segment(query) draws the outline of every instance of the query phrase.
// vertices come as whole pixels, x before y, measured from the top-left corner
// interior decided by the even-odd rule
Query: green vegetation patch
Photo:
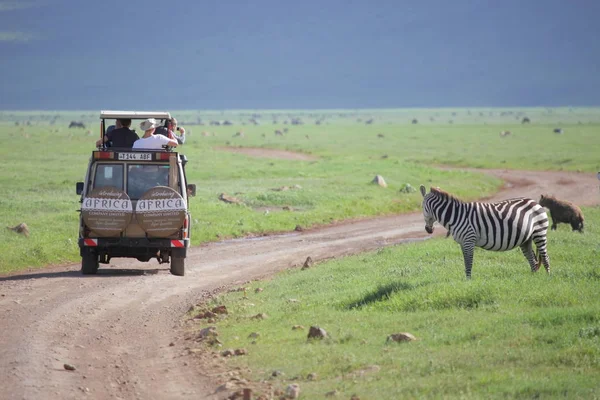
[[[186,111],[172,112],[182,121],[232,120],[232,126],[187,125],[188,141],[180,149],[188,158],[187,172],[190,183],[198,184],[198,196],[190,201],[192,245],[210,241],[294,230],[296,226],[307,228],[343,220],[418,211],[421,201],[419,192],[400,192],[408,184],[417,190],[419,185],[438,186],[467,200],[492,195],[502,182],[479,173],[439,170],[433,166],[440,164],[471,167],[585,171],[596,173],[599,169],[600,137],[597,133],[600,114],[596,108],[508,109],[434,109],[290,111],[263,110],[218,112]],[[0,138],[13,143],[0,149],[0,221],[9,228],[25,222],[30,228],[30,237],[26,238],[4,229],[0,232],[0,273],[31,267],[78,261],[77,232],[79,197],[75,193],[75,182],[83,180],[87,162],[99,133],[98,112],[21,112],[1,111],[0,116]],[[315,160],[292,160],[252,156],[224,151],[227,146],[287,150],[313,155]],[[463,298],[441,299],[435,304],[395,305],[400,309],[436,307],[488,306],[495,301],[465,292]],[[240,199],[240,204],[228,204],[218,199],[222,193]],[[382,188],[370,182],[377,175],[382,175],[389,187]],[[69,121],[84,121],[86,129],[68,129]],[[261,125],[248,125],[249,118],[260,113]],[[301,117],[304,125],[290,125],[290,115]],[[520,124],[526,114],[531,120],[531,124]],[[564,130],[562,134],[552,133],[558,125]],[[512,134],[503,138],[498,133],[510,130]],[[599,277],[597,268],[586,273]],[[278,192],[282,187],[297,188]]]
[[[472,281],[465,280],[463,261],[459,246],[450,239],[433,239],[321,263],[305,270],[297,269],[284,272],[267,282],[254,282],[241,291],[224,294],[211,300],[210,305],[226,305],[230,314],[214,321],[224,348],[246,348],[247,356],[226,359],[231,367],[248,367],[252,371],[247,378],[269,381],[282,390],[290,383],[298,383],[305,398],[325,398],[326,393],[337,390],[340,398],[349,398],[353,393],[364,399],[433,398],[594,398],[600,396],[600,295],[597,280],[591,275],[600,249],[600,208],[584,208],[587,224],[586,233],[582,235],[565,226],[550,232],[548,249],[553,273],[531,273],[527,262],[519,250],[500,253],[476,250]],[[412,333],[418,341],[397,343],[388,340],[389,335],[401,332]],[[321,340],[307,340],[311,325],[325,329],[329,336]],[[197,320],[199,329],[206,326],[206,320]]]

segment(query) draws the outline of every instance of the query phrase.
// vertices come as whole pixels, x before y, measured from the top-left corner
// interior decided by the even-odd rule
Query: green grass
[[[212,300],[210,304],[225,304],[231,314],[215,323],[224,348],[247,348],[248,355],[227,360],[231,367],[249,367],[254,380],[268,379],[281,389],[294,382],[300,384],[303,398],[325,398],[324,394],[337,389],[343,399],[357,393],[361,399],[436,398],[587,398],[598,398],[600,394],[600,267],[597,261],[600,254],[600,208],[584,208],[589,228],[584,235],[572,232],[566,225],[550,233],[548,246],[553,273],[531,273],[527,261],[518,250],[501,253],[476,250],[472,281],[466,281],[460,247],[450,239],[437,239],[389,248],[320,264],[310,269],[286,271],[268,282],[255,282],[248,286],[247,298],[240,292],[225,294]],[[410,332],[420,340],[409,343],[387,343],[386,336],[398,332]],[[320,341],[307,341],[307,331],[312,324],[329,332],[330,338]],[[248,337],[253,331],[261,334],[254,344]],[[251,319],[258,313],[266,313],[268,318],[261,320]],[[305,377],[315,372],[319,378],[313,382]],[[285,374],[276,378],[270,376],[276,369]],[[293,325],[303,325],[305,330],[291,330]]]
[[[497,191],[500,181],[481,174],[456,171],[440,171],[432,166],[438,164],[476,167],[600,171],[599,109],[589,108],[540,109],[460,109],[283,111],[173,112],[182,121],[231,119],[239,124],[232,126],[188,126],[188,142],[180,149],[189,159],[187,170],[189,182],[198,184],[198,196],[191,201],[193,245],[220,239],[293,230],[296,225],[308,227],[346,219],[415,211],[420,208],[420,193],[402,194],[397,191],[407,182],[416,188],[420,184],[439,186],[467,200]],[[27,239],[3,228],[0,232],[0,273],[58,263],[76,262],[79,258],[77,245],[79,197],[75,193],[75,182],[83,180],[86,166],[99,127],[98,112],[5,112],[0,112],[0,140],[12,144],[0,147],[0,220],[5,227],[24,222],[30,226],[31,237]],[[303,152],[317,157],[316,161],[297,161],[257,158],[217,150],[226,145],[273,148]],[[244,205],[224,204],[217,197],[223,192],[243,199]],[[283,125],[290,115],[300,115],[307,124],[299,126]],[[386,190],[369,183],[376,174],[382,174],[389,186]],[[262,126],[240,125],[254,114],[261,114]],[[86,121],[88,129],[66,129],[72,119]],[[533,120],[531,126],[517,123],[525,113]],[[560,122],[565,134],[556,136],[551,130]],[[299,185],[300,189],[277,192],[274,188]],[[274,135],[274,129],[290,129],[283,137]],[[499,130],[513,131],[510,137],[500,139]],[[375,121],[371,126],[363,123],[371,116]],[[203,137],[201,131],[211,132],[215,136]],[[419,118],[419,124],[410,124],[411,118]],[[242,130],[246,137],[232,137]],[[292,207],[292,211],[281,210],[284,206]]]

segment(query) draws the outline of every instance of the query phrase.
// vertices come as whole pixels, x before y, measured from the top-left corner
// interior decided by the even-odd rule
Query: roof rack
[[[132,111],[110,110],[103,110],[100,112],[101,126],[101,140],[102,144],[100,148],[105,149],[107,148],[106,144],[104,140],[106,133],[105,119],[145,119],[152,118],[162,120],[170,120],[171,116],[169,112],[157,111]]]
[[[137,119],[146,119],[150,118],[161,119],[170,119],[171,117],[170,112],[152,111],[125,111],[105,110],[100,111],[100,119],[118,119],[122,118]]]

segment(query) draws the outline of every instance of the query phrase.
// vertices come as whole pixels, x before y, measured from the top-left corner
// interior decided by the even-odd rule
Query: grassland
[[[467,199],[489,194],[497,189],[499,182],[482,174],[441,171],[431,166],[437,164],[494,168],[576,170],[594,172],[599,169],[600,136],[596,135],[600,113],[597,109],[560,109],[492,110],[488,109],[276,111],[200,112],[187,111],[175,112],[181,121],[196,122],[200,115],[206,121],[231,119],[236,126],[188,125],[188,142],[180,149],[190,160],[187,170],[189,181],[198,185],[198,196],[191,202],[193,244],[224,238],[291,230],[297,225],[307,227],[350,218],[391,214],[417,210],[420,205],[419,194],[401,194],[397,190],[407,182],[415,187],[422,183],[438,185]],[[0,273],[25,268],[78,261],[77,233],[79,198],[75,193],[75,182],[82,180],[88,158],[98,134],[97,112],[40,112],[0,112],[0,137],[5,144],[0,149],[0,221],[7,227],[23,222],[29,225],[32,236],[25,238],[5,229],[0,230]],[[300,161],[254,158],[219,150],[224,146],[252,146],[297,151],[315,155],[317,161]],[[217,200],[221,192],[243,199],[245,205],[229,205]],[[377,173],[382,175],[390,186],[385,190],[369,183]],[[88,125],[88,129],[67,129],[70,120],[82,120]],[[293,116],[301,117],[305,125],[283,124]],[[299,185],[302,189],[277,192],[274,188]],[[261,125],[249,125],[248,121],[252,116],[261,118]],[[553,134],[552,129],[560,122],[565,134]],[[520,124],[523,114],[531,118],[532,124]],[[499,137],[500,130],[511,130],[512,136]],[[290,129],[282,136],[274,135],[275,129]],[[293,207],[293,212],[280,211],[283,206]],[[415,117],[419,124],[410,123]],[[243,137],[234,135],[243,131]]]
[[[338,390],[338,398],[348,399],[355,393],[362,399],[436,398],[487,399],[575,398],[588,399],[600,397],[600,295],[597,290],[600,280],[600,229],[600,209],[584,209],[589,228],[584,236],[563,225],[548,236],[553,274],[530,272],[526,261],[518,250],[505,253],[476,251],[472,281],[465,281],[461,250],[452,240],[438,239],[390,248],[324,263],[307,270],[288,271],[267,282],[254,282],[247,286],[246,294],[234,292],[217,297],[207,306],[226,305],[231,314],[215,323],[223,348],[214,350],[245,348],[249,354],[227,360],[230,366],[250,370],[248,377],[257,381],[265,380],[281,391],[291,383],[299,383],[304,399],[328,398],[324,394]],[[410,332],[418,338],[417,342],[401,343],[386,342],[387,336],[399,332]],[[328,332],[329,338],[322,340],[306,340],[309,326],[319,326]],[[251,318],[260,313],[268,315],[265,319]],[[305,329],[293,330],[294,325],[301,325]],[[316,374],[317,379],[308,379],[309,374]],[[208,326],[204,319],[198,326]]]
[[[454,241],[439,239],[395,247],[324,263],[307,270],[288,271],[267,282],[253,282],[245,293],[228,293],[214,299],[210,305],[226,304],[231,314],[215,323],[225,348],[247,348],[248,355],[227,360],[231,367],[251,367],[248,378],[268,381],[280,389],[295,381],[300,384],[303,398],[317,399],[336,389],[341,399],[356,394],[364,399],[433,398],[600,398],[600,351],[599,238],[600,208],[586,208],[586,234],[578,235],[563,226],[548,236],[553,275],[531,274],[519,251],[504,253],[476,252],[472,281],[465,281],[461,253]],[[293,229],[295,225],[312,226],[342,219],[414,211],[420,207],[420,195],[398,193],[403,184],[431,183],[469,199],[495,192],[500,182],[481,174],[438,170],[436,164],[493,168],[582,171],[592,173],[600,170],[600,113],[598,109],[539,109],[499,109],[271,111],[202,112],[186,111],[175,113],[181,121],[232,119],[236,126],[189,125],[189,140],[181,149],[190,161],[187,170],[190,182],[198,184],[198,195],[192,202],[193,244],[225,238]],[[79,200],[74,187],[82,177],[96,134],[96,112],[0,112],[0,137],[5,144],[0,149],[0,222],[9,227],[25,221],[31,228],[29,239],[4,229],[0,230],[0,272],[78,260],[77,227]],[[316,156],[315,162],[254,158],[218,150],[224,146],[260,147],[298,151]],[[307,330],[312,324],[324,328],[331,337],[322,341],[306,341]],[[420,340],[409,343],[386,343],[388,334],[409,331]],[[66,129],[70,119],[94,123],[94,132]],[[228,205],[217,199],[224,192],[242,199],[245,205]],[[389,185],[386,190],[369,183],[376,173],[384,176]],[[299,115],[306,124],[295,127],[282,122]],[[272,189],[299,184],[301,189],[276,192]],[[260,115],[261,125],[240,124]],[[264,321],[249,318],[259,312],[269,315]],[[290,129],[284,136],[274,136],[274,129]],[[519,123],[524,115],[532,119],[531,125]],[[498,136],[503,129],[513,132],[508,138]],[[561,136],[552,132],[557,126],[565,130]],[[283,206],[293,206],[294,212],[280,211]],[[293,325],[303,325],[305,330],[291,330]],[[247,338],[253,331],[261,334],[255,339]],[[317,379],[307,380],[309,373],[316,373]],[[274,369],[284,373],[273,378]]]

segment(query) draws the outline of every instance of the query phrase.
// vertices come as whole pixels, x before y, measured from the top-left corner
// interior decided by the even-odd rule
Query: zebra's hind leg
[[[535,244],[537,249],[538,255],[538,266],[543,263],[545,269],[548,274],[550,273],[550,267],[549,258],[546,246],[547,242],[545,234],[544,236],[538,236],[533,238]]]
[[[521,245],[520,247],[525,257],[529,263],[531,268],[531,272],[536,272],[539,268],[539,264],[536,259],[536,257],[534,253],[532,244],[532,240],[529,240]]]

